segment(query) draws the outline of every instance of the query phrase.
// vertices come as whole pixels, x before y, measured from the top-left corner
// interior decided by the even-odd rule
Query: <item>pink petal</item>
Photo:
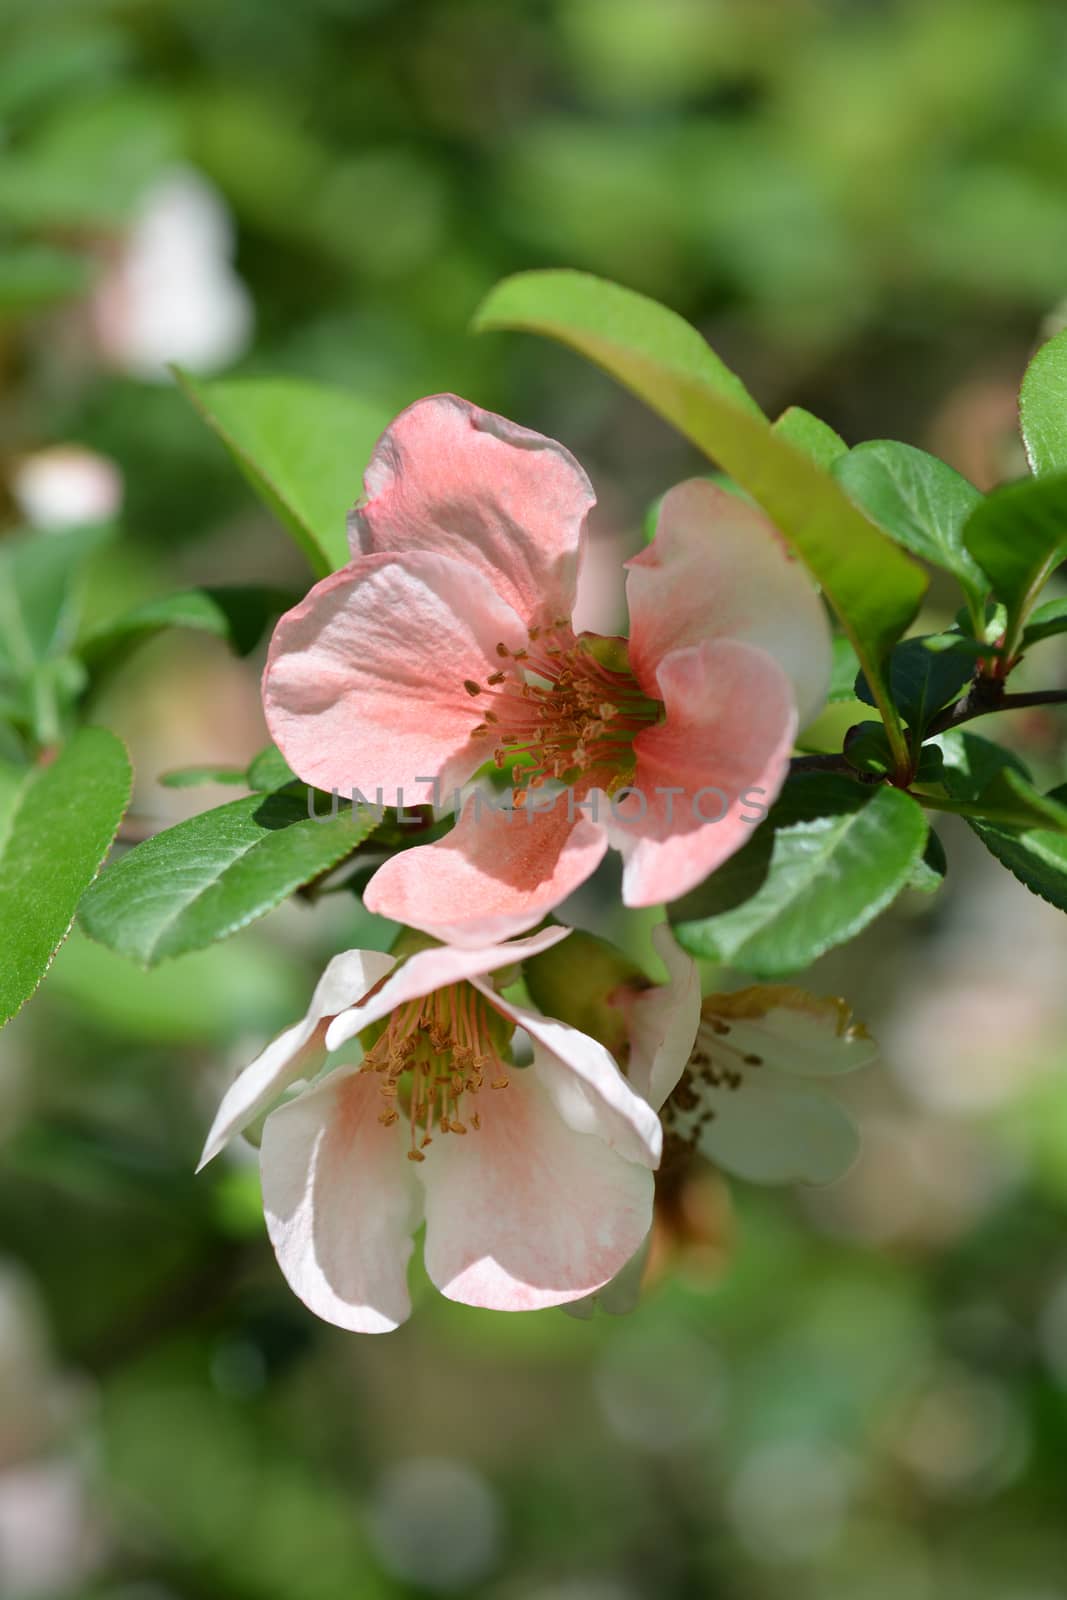
[[[654,947],[668,969],[668,983],[638,991],[624,1001],[631,1049],[626,1071],[629,1082],[658,1111],[677,1084],[693,1050],[700,1021],[701,990],[697,964],[678,946],[666,922],[651,930]]]
[[[207,1138],[197,1171],[211,1161],[237,1133],[249,1125],[297,1078],[317,1071],[326,1053],[325,1033],[328,1020],[358,1000],[393,968],[396,958],[374,951],[351,950],[332,958],[320,979],[305,1017],[278,1036],[236,1079],[223,1098]]]
[[[608,847],[604,830],[576,809],[570,812],[567,795],[560,794],[551,810],[500,812],[490,809],[483,796],[472,796],[453,830],[437,843],[400,852],[381,866],[367,885],[363,901],[370,910],[443,939],[466,945],[489,943],[533,926],[593,873]]]
[[[282,1271],[295,1293],[316,1315],[343,1328],[366,1333],[388,1332],[406,1319],[411,1309],[405,1274],[421,1212],[421,1188],[405,1155],[401,1124],[386,1128],[377,1120],[382,1103],[374,1077],[354,1071],[335,1072],[321,1084],[274,1112],[265,1123],[261,1155],[263,1201],[269,1235]]]
[[[761,511],[707,481],[690,480],[671,489],[663,500],[654,542],[628,563],[627,591],[631,620],[630,662],[642,685],[654,696],[657,667],[668,651],[707,640],[732,639],[759,646],[778,662],[792,681],[801,727],[813,718],[824,704],[830,677],[831,637],[823,605],[803,565],[791,556],[782,537]]]
[[[559,1116],[535,1066],[511,1071],[508,1088],[478,1096],[482,1127],[464,1137],[438,1137],[420,1171],[426,1192],[425,1262],[430,1278],[447,1297],[465,1304],[512,1311],[537,1309],[578,1299],[607,1283],[639,1247],[651,1224],[653,1177],[646,1167],[625,1160],[602,1141],[574,1131]]]
[[[387,1016],[399,1006],[461,981],[476,979],[520,962],[558,943],[569,935],[571,929],[555,926],[523,939],[475,948],[439,946],[417,952],[402,962],[390,979],[361,1005],[345,1011],[335,1017],[326,1034],[327,1048],[332,1051],[369,1026]]]
[[[439,395],[420,400],[398,416],[378,444],[364,479],[365,500],[350,517],[349,536],[355,554],[431,549],[470,564],[483,574],[529,626],[571,616],[585,520],[596,499],[586,474],[562,445],[452,395]]]
[[[476,697],[465,691],[464,681],[482,682],[500,666],[497,641],[517,648],[526,642],[526,629],[480,573],[440,554],[424,551],[361,557],[314,587],[303,601],[280,620],[274,634],[263,683],[264,708],[271,734],[291,767],[307,783],[348,796],[355,787],[373,804],[381,787],[385,804],[394,804],[399,790],[409,805],[432,799],[432,783],[417,781],[441,775],[444,787],[465,781],[486,758],[485,740],[470,737],[481,716]]]
[[[672,652],[658,665],[658,691],[666,707],[666,720],[638,735],[634,742],[637,764],[635,787],[643,798],[617,796],[614,821],[609,823],[612,842],[624,855],[623,900],[629,906],[660,904],[686,893],[749,840],[785,778],[798,720],[790,684],[778,663],[755,645],[722,640]]]
[[[629,1084],[606,1047],[573,1027],[501,998],[475,979],[474,985],[504,1014],[524,1029],[533,1041],[535,1068],[562,1119],[576,1132],[598,1138],[628,1161],[654,1169],[659,1163],[662,1149],[662,1129],[659,1116]]]

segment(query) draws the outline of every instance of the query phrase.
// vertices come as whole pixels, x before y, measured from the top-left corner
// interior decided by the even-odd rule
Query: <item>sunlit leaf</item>
[[[78,902],[96,874],[112,842],[130,795],[131,769],[122,742],[106,730],[93,728],[81,730],[51,763],[19,771],[9,768],[0,769],[0,926],[3,930],[3,953],[0,962],[0,1023],[7,1021],[35,990],[73,921]]]
[[[383,409],[343,389],[288,379],[244,379],[204,382],[178,371],[178,382],[208,425],[217,434],[258,496],[287,528],[320,578],[346,563],[350,556],[346,533],[346,514],[361,495],[362,474],[375,444],[390,419]]]

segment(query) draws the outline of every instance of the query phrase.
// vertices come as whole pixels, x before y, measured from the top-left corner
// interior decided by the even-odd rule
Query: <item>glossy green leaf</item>
[[[1031,891],[1061,909],[1067,911],[1067,835],[1059,826],[1045,827],[1040,816],[1035,825],[1013,828],[967,817],[970,826],[994,856]],[[1030,786],[1028,773],[1019,758],[999,745],[964,730],[956,730],[939,738],[945,754],[945,783],[950,793],[962,801],[978,799],[1001,779],[1015,780],[1017,794],[1025,795]],[[1037,800],[1043,808],[1055,807],[1054,815],[1067,814],[1067,785],[1062,785]]]
[[[815,415],[799,406],[791,406],[773,424],[773,432],[813,459],[825,470],[829,470],[836,460],[848,454],[849,447],[835,430]]]
[[[879,699],[879,708],[903,754],[903,738],[881,676],[880,663],[914,616],[927,583],[923,572],[855,507],[841,487],[804,452],[772,430],[740,384],[693,329],[678,316],[640,295],[582,273],[551,271],[520,274],[496,286],[474,319],[478,330],[516,328],[553,337],[584,354],[629,387],[698,446],[761,504],[809,567],[839,615]]]
[[[896,897],[912,876],[927,844],[927,821],[916,799],[890,786],[867,787],[844,777],[819,775],[792,780],[749,845],[719,869],[700,890],[669,908],[679,942],[692,954],[720,961],[764,979],[783,977],[800,970],[828,950],[855,936]]]
[[[916,864],[908,881],[908,887],[921,893],[930,894],[936,893],[942,886],[948,869],[948,862],[944,846],[938,834],[932,828],[928,834],[927,844],[922,857]]]
[[[181,386],[206,423],[217,434],[258,496],[289,530],[319,578],[345,564],[350,556],[346,533],[346,514],[360,497],[363,471],[378,438],[390,419],[383,409],[343,389],[287,379],[248,379],[202,382],[181,371],[175,373]]]
[[[989,583],[963,544],[963,530],[968,518],[982,500],[982,495],[969,481],[940,459],[910,445],[889,440],[865,442],[835,461],[832,472],[853,500],[880,526],[908,551],[955,575],[977,616]]]
[[[248,654],[259,642],[269,624],[294,603],[296,597],[287,591],[261,586],[224,586],[185,591],[145,603],[98,627],[79,643],[79,655],[94,672],[117,665],[142,643],[167,629],[178,628],[211,634],[225,640],[238,654]]]
[[[1021,636],[1019,649],[1023,652],[1045,639],[1067,632],[1067,599],[1057,599],[1045,603],[1035,608],[1030,614],[1029,620]]]
[[[50,764],[17,771],[5,767],[0,774],[0,926],[3,930],[3,956],[0,962],[0,1023],[7,1021],[34,991],[71,926],[79,902],[107,854],[130,796],[131,770],[122,742],[107,730],[93,728],[81,730]]]
[[[374,828],[371,813],[341,805],[335,817],[309,818],[305,788],[296,785],[269,795],[256,794],[204,812],[136,846],[103,875],[82,904],[79,921],[94,939],[149,966],[167,957],[199,949],[224,938],[271,910],[298,888],[325,873],[359,845]]]
[[[1067,471],[1062,475],[1023,479],[994,490],[973,512],[964,529],[966,547],[990,578],[995,596],[1006,606],[1007,618],[1004,646],[1009,655],[1016,653],[1023,628],[1041,591],[1067,551]]]
[[[900,642],[892,651],[889,664],[889,682],[894,701],[913,737],[913,747],[920,739],[937,712],[956,701],[974,674],[977,656],[973,641],[958,634],[944,633],[917,637]],[[862,673],[857,680],[855,690],[857,698],[870,706],[875,703]]]
[[[1035,787],[1025,766],[1017,756],[998,745],[966,730],[953,730],[934,741],[943,753],[942,781],[955,809],[975,826],[983,838],[982,828],[986,823],[1009,829],[1041,829],[1058,833],[1067,832],[1067,810],[1055,799],[1041,794]]]
[[[1035,474],[1067,472],[1067,328],[1040,348],[1030,362],[1020,390],[1020,418],[1023,437],[1030,464]]]

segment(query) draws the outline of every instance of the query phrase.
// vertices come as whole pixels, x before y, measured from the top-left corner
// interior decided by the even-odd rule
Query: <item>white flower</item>
[[[109,521],[118,514],[123,499],[123,481],[120,469],[113,460],[79,445],[63,444],[49,447],[21,457],[13,469],[10,486],[13,497],[24,520],[31,528],[47,531],[61,531],[69,527]]]
[[[150,381],[165,381],[168,362],[187,365],[199,373],[209,373],[230,365],[247,347],[254,320],[250,294],[232,265],[234,247],[233,224],[221,194],[203,176],[191,169],[178,168],[165,175],[148,191],[140,211],[113,264],[99,282],[90,306],[94,330],[103,358],[117,370]]]

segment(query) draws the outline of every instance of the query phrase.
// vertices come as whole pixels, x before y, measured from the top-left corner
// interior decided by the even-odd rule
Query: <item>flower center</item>
[[[499,1091],[509,1087],[509,1043],[515,1028],[469,983],[458,983],[398,1007],[387,1020],[362,1034],[365,1052],[360,1072],[380,1075],[379,1092],[385,1103],[377,1120],[387,1127],[405,1118],[410,1128],[409,1160],[422,1162],[435,1133],[464,1136],[481,1128],[481,1114],[474,1104],[483,1088]]]
[[[501,642],[495,648],[501,664],[483,683],[466,680],[463,687],[478,704],[471,709],[482,718],[472,730],[472,736],[495,741],[491,755],[497,768],[520,767],[525,786],[514,794],[517,805],[525,802],[527,790],[555,780],[571,786],[586,774],[595,774],[610,794],[632,782],[636,766],[633,743],[638,733],[660,720],[662,704],[643,693],[630,669],[624,641],[587,635],[577,638],[566,618],[545,629],[531,628],[527,646],[514,652]]]

